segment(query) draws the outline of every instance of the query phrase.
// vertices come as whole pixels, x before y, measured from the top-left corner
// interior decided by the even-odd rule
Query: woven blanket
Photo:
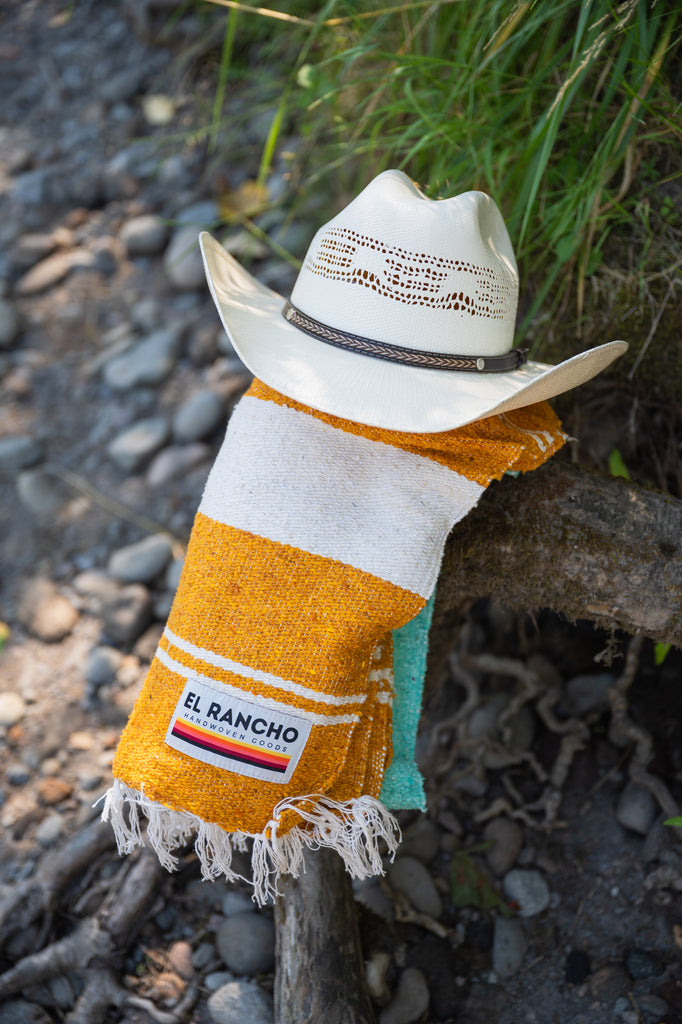
[[[399,433],[343,420],[300,405],[256,380],[234,411],[195,519],[180,583],[162,639],[114,758],[114,784],[107,795],[103,816],[113,822],[120,850],[127,853],[142,841],[141,812],[147,819],[147,840],[169,869],[177,862],[172,853],[193,835],[204,877],[238,877],[232,862],[233,850],[251,846],[254,898],[262,902],[276,893],[279,874],[300,872],[305,847],[328,846],[336,849],[356,878],[381,872],[380,839],[393,851],[400,836],[396,821],[378,798],[391,753],[391,633],[418,615],[434,590],[446,537],[454,524],[475,505],[486,486],[509,469],[530,470],[548,458],[565,440],[556,417],[545,402],[440,434]]]

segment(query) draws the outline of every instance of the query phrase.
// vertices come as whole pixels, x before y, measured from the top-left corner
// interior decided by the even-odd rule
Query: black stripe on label
[[[284,767],[271,766],[263,763],[247,755],[242,755],[215,749],[200,742],[186,737],[177,735],[173,730],[171,734],[177,740],[188,745],[195,747],[226,759],[248,764],[258,768],[264,770],[279,774],[286,773],[288,766]]]

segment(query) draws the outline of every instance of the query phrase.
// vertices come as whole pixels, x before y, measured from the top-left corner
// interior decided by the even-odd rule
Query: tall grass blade
[[[231,9],[228,15],[223,42],[216,88],[212,113],[209,141],[209,151],[213,150],[216,145],[221,125],[221,119],[227,81],[230,69],[237,21],[237,9]]]

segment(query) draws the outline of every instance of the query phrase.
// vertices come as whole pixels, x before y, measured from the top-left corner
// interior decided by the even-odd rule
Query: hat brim
[[[488,374],[422,369],[355,354],[318,341],[293,327],[282,315],[283,297],[253,278],[209,233],[201,232],[200,243],[208,284],[225,330],[242,361],[260,380],[287,396],[320,411],[365,424],[399,431],[433,433],[449,430],[483,418],[555,397],[591,379],[627,350],[627,343],[617,340],[592,348],[555,366],[531,361],[512,373]]]

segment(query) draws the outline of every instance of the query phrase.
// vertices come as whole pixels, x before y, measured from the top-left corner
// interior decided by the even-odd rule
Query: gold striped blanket
[[[165,631],[114,758],[114,783],[106,798],[104,817],[112,820],[121,852],[142,843],[140,811],[147,817],[147,840],[168,868],[175,866],[174,851],[194,835],[204,877],[237,877],[231,855],[251,838],[254,897],[261,902],[276,893],[279,874],[300,871],[305,846],[334,846],[356,878],[381,871],[380,838],[394,851],[399,833],[395,820],[377,799],[391,752],[391,632],[419,614],[435,585],[445,540],[453,525],[474,506],[488,483],[510,469],[528,471],[546,460],[566,439],[546,402],[438,434],[399,433],[343,420],[300,405],[256,380],[232,413],[224,443],[208,479],[192,531],[183,572]]]

